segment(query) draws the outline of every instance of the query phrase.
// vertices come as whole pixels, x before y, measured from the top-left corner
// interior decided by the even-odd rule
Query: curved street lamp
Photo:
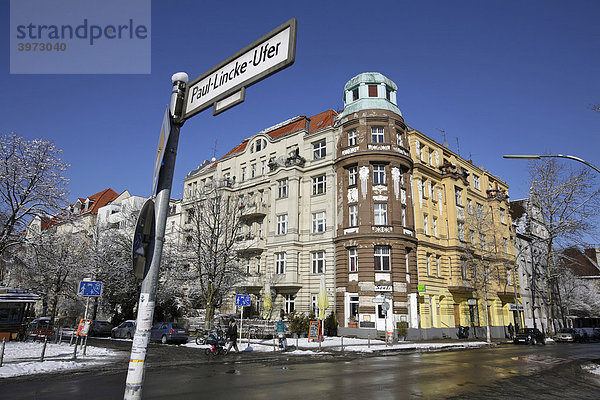
[[[582,163],[592,168],[597,172],[600,173],[600,169],[586,161],[578,157],[573,156],[569,155],[557,154],[555,155],[504,155],[503,157],[507,159],[528,159],[533,160],[543,158],[547,158],[551,157],[558,158],[565,158],[574,160]]]

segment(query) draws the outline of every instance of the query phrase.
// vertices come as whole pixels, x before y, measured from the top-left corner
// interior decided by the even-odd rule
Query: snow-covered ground
[[[479,347],[487,344],[481,341],[463,342],[428,343],[416,342],[401,342],[397,344],[386,346],[385,342],[381,340],[371,340],[355,338],[343,338],[344,351],[353,352],[370,352],[388,350],[436,350],[448,348],[460,348]],[[274,343],[272,339],[257,340],[251,340],[249,348],[247,339],[243,338],[238,344],[239,351],[249,351],[268,352],[279,351],[276,342],[274,351]],[[288,352],[291,354],[314,354],[314,352],[319,350],[319,342],[310,341],[306,338],[287,338],[287,344],[290,349],[295,349],[297,344],[298,349]],[[323,352],[332,351],[340,351],[342,344],[342,337],[325,337],[325,340],[321,344],[321,349]],[[211,346],[205,345],[197,345],[193,342],[189,342],[184,346],[206,348]]]
[[[0,368],[0,378],[5,377],[28,375],[51,372],[63,370],[87,368],[112,361],[119,353],[107,349],[89,346],[87,347],[85,357],[83,354],[83,349],[78,349],[76,360],[72,360],[73,351],[73,347],[66,343],[58,344],[48,343],[45,352],[44,362],[40,362],[40,358],[43,346],[43,343],[37,342],[20,342],[12,341],[6,343],[4,355],[3,364]]]
[[[600,365],[593,363],[590,363],[582,365],[582,368],[583,370],[596,375],[600,375]]]

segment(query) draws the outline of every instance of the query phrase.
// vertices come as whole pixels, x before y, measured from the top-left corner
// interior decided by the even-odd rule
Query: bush
[[[326,335],[331,336],[336,336],[337,334],[337,329],[338,325],[337,320],[335,316],[335,313],[330,313],[324,321],[324,326]]]

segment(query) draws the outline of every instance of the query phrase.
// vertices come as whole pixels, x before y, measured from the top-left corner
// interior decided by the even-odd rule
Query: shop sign
[[[375,285],[375,291],[378,292],[391,292],[392,290],[392,285]]]

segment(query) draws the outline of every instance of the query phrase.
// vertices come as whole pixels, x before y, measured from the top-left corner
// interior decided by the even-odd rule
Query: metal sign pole
[[[136,330],[132,345],[124,396],[124,400],[141,399],[145,367],[146,354],[154,312],[156,292],[163,246],[167,216],[174,171],[180,129],[183,123],[179,118],[183,99],[183,94],[188,78],[186,73],[177,73],[172,76],[173,87],[170,107],[171,113],[170,133],[158,179],[155,212],[155,228],[154,249],[150,266],[142,282],[140,298],[138,305]]]

